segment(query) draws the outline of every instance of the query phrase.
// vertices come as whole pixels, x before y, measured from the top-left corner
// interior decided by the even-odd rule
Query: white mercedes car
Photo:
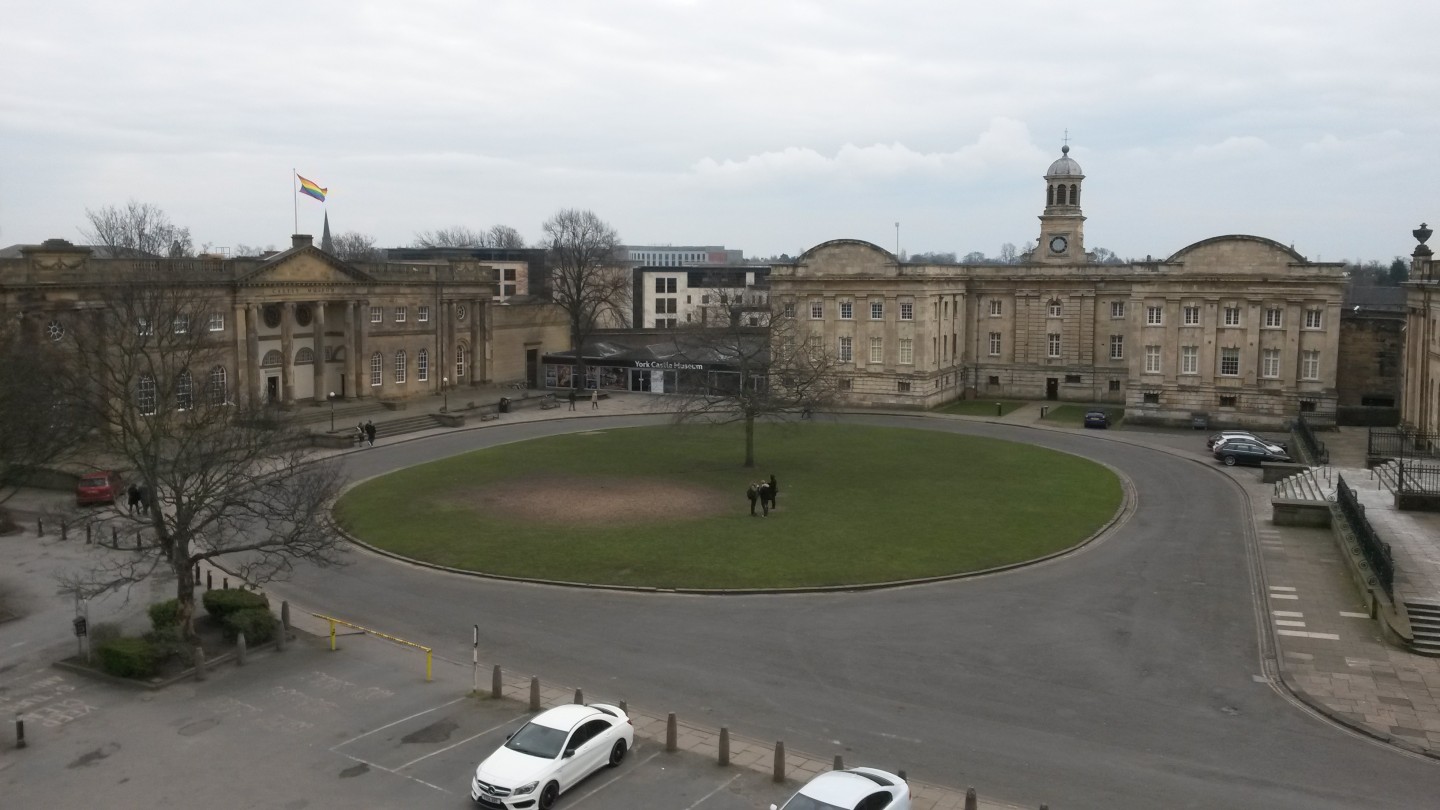
[[[568,704],[545,710],[509,737],[504,745],[479,764],[472,780],[471,797],[478,806],[495,810],[549,810],[561,794],[601,767],[619,765],[633,743],[633,726],[626,713],[615,705],[597,703],[588,705]]]
[[[770,810],[911,810],[910,791],[908,783],[896,775],[874,768],[858,767],[845,770],[822,773],[810,781],[782,806],[770,805]]]

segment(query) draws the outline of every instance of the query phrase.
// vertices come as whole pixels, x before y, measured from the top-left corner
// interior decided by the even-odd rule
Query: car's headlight
[[[528,794],[534,791],[538,785],[538,782],[531,782],[513,790],[513,795],[521,795]]]

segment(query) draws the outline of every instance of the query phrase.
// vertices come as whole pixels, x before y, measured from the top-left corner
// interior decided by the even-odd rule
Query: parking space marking
[[[441,748],[398,766],[397,771],[407,768],[437,754],[443,753],[485,735],[508,726],[529,715],[528,711],[524,713],[476,734],[456,742],[448,746]]]
[[[334,751],[370,735],[432,712],[455,704],[467,700],[469,697],[461,697],[408,716],[363,733],[344,741],[331,748]]]
[[[721,791],[727,788],[744,774],[738,773],[729,780],[725,782],[685,809],[688,810],[693,810]]]
[[[1269,593],[1270,598],[1274,599],[1297,600],[1299,595],[1283,593]]]
[[[1298,589],[1293,586],[1284,586],[1271,585],[1268,589],[1272,591],[1289,592],[1294,592]]]
[[[1305,621],[1287,620],[1278,619],[1274,621],[1277,626],[1288,627],[1298,627],[1302,628],[1306,626]]]
[[[1339,640],[1339,636],[1335,634],[1312,632],[1280,629],[1275,632],[1280,635],[1330,640]]]
[[[1303,612],[1295,611],[1273,610],[1271,614],[1277,617],[1296,618],[1303,618]]]
[[[1340,611],[1340,615],[1343,617],[1356,618],[1369,619],[1371,618],[1370,614],[1366,613],[1346,611]]]
[[[341,752],[335,752],[333,748],[332,751],[348,759],[374,769],[395,775],[428,787],[449,795],[453,795],[452,791],[417,778],[396,771],[378,764]]]
[[[577,804],[594,795],[628,774],[622,772],[617,774],[606,781],[598,785],[586,793],[571,800],[567,800],[567,805],[572,804]],[[662,752],[657,750],[644,760],[634,767],[647,764]]]

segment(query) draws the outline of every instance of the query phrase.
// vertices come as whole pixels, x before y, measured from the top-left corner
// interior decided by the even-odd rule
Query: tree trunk
[[[172,569],[176,575],[176,595],[179,605],[178,617],[180,630],[187,649],[192,649],[199,645],[199,639],[194,627],[194,618],[196,613],[194,567],[187,557],[178,557],[182,561],[178,564],[172,564]]]
[[[755,418],[753,413],[747,412],[745,416],[745,456],[744,468],[755,468],[754,439]]]

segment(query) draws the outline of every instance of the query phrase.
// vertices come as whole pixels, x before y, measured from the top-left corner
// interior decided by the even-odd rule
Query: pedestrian
[[[572,387],[569,392],[568,398],[570,411],[575,411],[576,407],[577,395],[573,387]]]
[[[747,495],[750,505],[750,515],[755,517],[755,509],[759,493],[758,484],[751,484],[747,489]]]
[[[364,445],[366,441],[366,432],[363,423],[357,423],[356,430],[356,446],[360,447]]]
[[[374,446],[376,433],[376,428],[370,420],[367,420],[364,426],[364,432],[370,448]]]
[[[598,409],[598,388],[596,389],[592,389],[591,401],[592,409]]]
[[[776,499],[778,495],[778,485],[776,477],[772,474],[769,479],[770,508],[776,508]]]
[[[135,512],[137,507],[141,505],[142,499],[140,488],[133,483],[128,486],[127,494],[128,510],[132,515]]]
[[[758,498],[759,498],[762,510],[762,517],[768,517],[768,512],[770,508],[772,496],[768,482],[762,481],[756,485]]]

